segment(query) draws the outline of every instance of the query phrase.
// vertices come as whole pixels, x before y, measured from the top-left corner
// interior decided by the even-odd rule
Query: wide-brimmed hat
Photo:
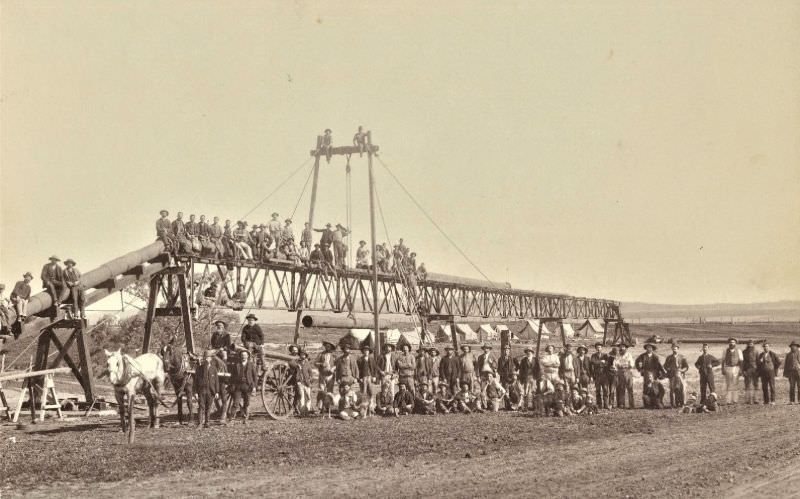
[[[274,217],[278,217],[279,215],[279,213],[275,212],[273,212],[271,216]]]
[[[471,352],[471,347],[468,345],[461,345],[460,349],[463,350],[470,350]]]
[[[644,347],[646,350],[648,346],[652,348],[654,352],[656,349],[657,351],[657,346],[655,343],[651,342],[646,342],[643,347]]]
[[[449,345],[447,346],[445,346],[444,349],[446,351],[454,351],[454,347],[453,347]]]
[[[577,350],[577,352],[580,352],[582,349],[584,353],[588,352],[588,348],[587,347],[583,345],[579,345],[576,350]]]
[[[60,258],[54,255],[53,254],[50,258],[49,256],[49,260],[54,261],[60,261]]]
[[[531,353],[535,353],[535,350],[531,347],[527,347],[523,349],[524,353],[526,353],[530,352]]]
[[[482,345],[481,349],[486,350],[491,350],[494,348],[490,345],[485,343],[486,344]]]
[[[360,239],[359,244],[363,245],[367,243],[365,242],[367,241],[361,240]]]
[[[428,350],[429,353],[438,355],[440,354],[439,350],[435,347],[430,347]]]
[[[287,346],[287,351],[291,353],[292,350],[295,349],[299,352],[300,351],[300,347],[298,345],[294,344],[291,344]]]
[[[438,385],[439,388],[443,387],[448,388],[450,388],[449,387],[448,383],[444,382],[440,382]]]
[[[25,272],[27,273],[23,274],[23,278],[28,277],[30,277],[32,280],[34,276],[29,272]]]
[[[332,130],[328,128],[327,127],[324,131],[324,133],[332,133]]]
[[[330,223],[326,223],[326,227],[332,227],[332,224]]]
[[[346,343],[342,343],[340,346],[340,349],[344,352],[349,352],[350,348]]]
[[[292,219],[285,219],[285,223],[290,224],[292,223]]]
[[[755,343],[756,342],[752,339],[748,339],[747,342],[748,345],[754,345]]]
[[[392,344],[388,343],[384,343],[382,347],[384,349],[388,349],[395,350],[395,346]]]
[[[336,348],[336,345],[330,342],[326,341],[322,341],[322,344],[323,348],[329,348],[333,350],[337,349]]]
[[[165,210],[160,210],[159,214],[162,215],[168,216],[169,214],[168,210],[167,210],[163,209]]]
[[[362,351],[366,350],[373,351],[372,346],[367,343],[360,345],[360,350]]]
[[[792,341],[789,345],[790,348],[794,346],[800,347],[800,343],[799,343],[796,341]]]
[[[594,347],[603,347],[604,345],[604,343],[599,341],[594,343]]]
[[[213,323],[215,326],[221,323],[224,328],[225,326],[226,328],[227,324],[225,321],[221,320],[217,320]]]
[[[76,265],[76,263],[73,259],[69,258],[63,262],[65,263],[63,264],[68,265]]]
[[[245,318],[247,319],[251,319],[258,320],[256,316],[252,313],[248,313]]]

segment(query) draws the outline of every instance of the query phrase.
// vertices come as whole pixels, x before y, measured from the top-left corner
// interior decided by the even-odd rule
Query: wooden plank
[[[16,380],[20,379],[24,379],[32,377],[43,376],[47,374],[59,374],[68,373],[72,370],[68,367],[59,367],[61,368],[43,369],[45,370],[22,372],[12,373],[8,373],[0,375],[0,381]]]
[[[356,146],[338,146],[336,147],[332,147],[331,152],[331,156],[354,154],[359,154],[363,150]],[[324,149],[318,150],[310,150],[310,156],[315,157],[319,154],[320,158],[321,157],[326,155]],[[369,145],[373,152],[379,152],[379,146],[375,145]],[[366,146],[362,153],[367,153]]]

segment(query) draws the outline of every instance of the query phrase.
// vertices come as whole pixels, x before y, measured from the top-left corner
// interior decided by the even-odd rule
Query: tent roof
[[[386,331],[385,341],[389,344],[396,345],[401,336],[400,330],[396,329],[390,329]]]
[[[509,328],[504,324],[499,324],[496,326],[496,330],[499,334],[499,332],[509,330]]]
[[[532,320],[526,320],[526,324],[524,328],[515,336],[522,338],[528,335],[528,338],[535,339],[539,333],[540,322],[537,318]],[[543,337],[548,337],[552,334],[545,324],[542,324],[542,333]]]
[[[485,333],[490,334],[494,334],[495,331],[493,330],[489,324],[482,324],[481,326],[480,324],[479,330],[483,331]]]
[[[565,336],[570,337],[575,336],[575,330],[574,330],[572,325],[567,323],[563,323],[563,328]]]
[[[456,324],[456,328],[458,332],[462,333],[465,341],[475,341],[478,337],[475,331],[467,324]]]
[[[372,329],[357,329],[353,328],[355,329],[350,329],[349,334],[354,337],[363,342],[365,339],[369,338],[372,334]]]
[[[604,329],[603,323],[597,319],[587,319],[580,327],[579,329],[583,329],[588,326],[592,328],[595,332],[602,333]]]

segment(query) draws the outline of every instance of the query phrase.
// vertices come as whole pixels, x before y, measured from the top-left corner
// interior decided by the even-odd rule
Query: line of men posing
[[[690,366],[678,343],[671,343],[671,352],[663,362],[656,353],[657,345],[649,343],[644,346],[645,352],[634,358],[626,344],[617,345],[607,354],[602,343],[595,343],[592,356],[582,344],[573,353],[573,345],[566,345],[563,352],[557,354],[550,344],[539,359],[532,348],[525,348],[522,358],[512,358],[509,345],[504,348],[499,358],[493,357],[491,345],[482,345],[483,353],[475,358],[469,345],[461,345],[461,355],[456,356],[452,347],[445,347],[445,356],[440,357],[438,349],[421,347],[414,356],[408,343],[398,353],[388,343],[376,361],[368,345],[362,346],[362,355],[356,359],[344,345],[341,356],[335,357],[335,346],[328,341],[314,363],[319,373],[318,383],[317,408],[324,411],[332,401],[339,415],[345,419],[367,415],[372,405],[377,414],[398,415],[414,412],[425,414],[493,410],[533,410],[551,412],[541,405],[550,401],[553,414],[635,407],[633,386],[634,371],[643,377],[642,403],[645,408],[664,408],[665,389],[659,380],[669,380],[669,407],[705,411],[717,404],[714,369],[720,367],[727,383],[724,403],[732,404],[738,401],[738,377],[745,377],[745,402],[756,403],[757,383],[761,381],[764,404],[775,404],[775,377],[782,364],[790,389],[789,404],[800,403],[800,344],[793,341],[783,363],[766,342],[759,353],[751,340],[744,352],[738,349],[736,340],[731,338],[721,361],[710,354],[708,344],[703,344],[701,353],[694,363],[700,374],[700,401],[693,392],[687,397],[685,376]],[[310,363],[303,351],[297,378],[301,412],[312,412]],[[589,394],[590,385],[594,385],[594,397]]]
[[[305,223],[301,234],[299,248],[297,247],[291,219],[287,218],[281,225],[278,213],[272,213],[271,220],[266,224],[254,224],[248,232],[248,221],[237,221],[235,228],[230,220],[226,220],[223,226],[217,216],[209,224],[203,214],[197,221],[192,213],[187,221],[183,221],[183,212],[178,212],[175,220],[170,222],[168,210],[161,210],[155,225],[157,238],[165,242],[168,251],[179,254],[198,255],[213,258],[233,258],[245,261],[264,262],[271,258],[293,261],[297,264],[306,264],[329,270],[348,267],[346,261],[348,249],[344,239],[350,235],[350,230],[342,225],[327,223],[324,229],[316,229]],[[415,252],[410,251],[401,238],[391,252],[386,242],[375,246],[375,259],[379,270],[386,273],[400,271],[425,276],[427,272],[423,263],[417,268]],[[372,269],[369,246],[362,239],[356,252],[356,269]],[[313,232],[321,233],[319,243],[313,243]]]

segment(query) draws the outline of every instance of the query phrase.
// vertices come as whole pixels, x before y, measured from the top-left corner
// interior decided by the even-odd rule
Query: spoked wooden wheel
[[[264,407],[269,417],[274,420],[284,420],[293,414],[295,390],[289,381],[289,366],[282,362],[270,364],[262,377],[261,395]]]

